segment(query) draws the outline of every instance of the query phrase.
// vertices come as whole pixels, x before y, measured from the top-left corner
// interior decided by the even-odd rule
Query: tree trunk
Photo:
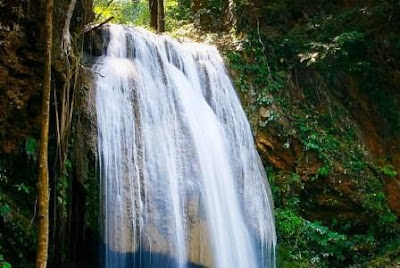
[[[158,12],[157,30],[158,33],[161,33],[165,31],[165,23],[164,6],[164,0],[157,0]]]
[[[49,186],[48,163],[48,144],[49,122],[50,97],[51,77],[51,61],[52,39],[53,0],[46,0],[46,7],[45,30],[45,49],[44,66],[43,87],[41,113],[41,138],[39,156],[39,167],[38,190],[38,231],[36,265],[37,268],[44,268],[47,266],[48,250],[49,215]]]
[[[157,30],[158,28],[158,17],[157,19],[158,11],[158,5],[157,0],[149,0],[149,4],[150,18],[150,25],[153,29]]]

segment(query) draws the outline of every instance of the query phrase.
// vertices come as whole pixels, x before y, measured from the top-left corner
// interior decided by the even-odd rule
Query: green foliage
[[[265,45],[261,39],[259,33],[255,32],[251,32],[244,38],[236,42],[236,50],[230,51],[226,54],[230,67],[234,70],[235,74],[234,81],[235,87],[239,90],[241,94],[247,95],[252,101],[251,105],[256,108],[265,107],[269,112],[267,116],[258,122],[258,126],[265,128],[269,124],[278,121],[281,116],[278,110],[268,109],[274,106],[274,102],[279,102],[279,106],[285,106],[285,98],[279,97],[287,83],[287,79],[286,72],[282,70],[275,64],[270,65]]]
[[[37,140],[32,137],[28,137],[26,140],[25,145],[25,152],[30,160],[34,160],[35,161],[37,160],[37,156],[39,145],[37,141]]]
[[[384,165],[384,166],[380,168],[381,173],[386,176],[393,178],[397,176],[398,173],[397,172],[394,166],[390,164],[388,164]]]
[[[31,267],[34,258],[36,234],[33,222],[33,216],[35,208],[35,192],[33,188],[36,182],[36,178],[35,174],[36,168],[36,161],[31,161],[36,159],[38,144],[34,138],[29,137],[21,146],[19,152],[29,157],[19,157],[13,158],[9,156],[0,158],[0,224],[1,228],[0,241],[0,267],[9,267],[13,266],[24,267]]]
[[[250,34],[237,45],[239,50],[230,52],[227,55],[230,65],[239,75],[234,82],[238,89],[243,92],[247,92],[250,84],[254,85],[257,96],[257,102],[261,105],[266,104],[270,104],[272,100],[268,94],[281,91],[286,86],[286,73],[281,70],[271,69],[269,65],[264,45],[257,33]]]
[[[320,170],[321,175],[328,175],[332,164],[332,159],[341,154],[343,145],[337,136],[334,129],[325,128],[321,127],[321,121],[326,119],[314,111],[307,109],[306,114],[298,113],[294,114],[293,125],[301,132],[299,133],[301,140],[305,147],[305,150],[310,150],[318,153],[319,159],[323,161],[324,165]]]
[[[349,32],[345,32],[341,33],[325,43],[316,41],[316,42],[305,43],[304,46],[307,51],[299,54],[300,62],[306,62],[308,67],[312,64],[320,64],[320,67],[327,67],[332,68],[333,65],[339,62],[343,66],[344,63],[346,65],[349,71],[363,71],[370,67],[370,63],[362,60],[362,51],[364,51],[368,45],[363,43],[365,40],[365,34],[357,31],[353,31]]]
[[[300,194],[297,189],[302,189],[302,181],[299,175],[295,173],[287,174],[269,168],[267,171],[269,176],[270,183],[274,198],[277,207],[275,211],[276,223],[278,238],[278,267],[344,267],[346,263],[363,263],[378,249],[376,240],[374,236],[370,234],[360,235],[353,235],[346,232],[346,227],[334,220],[330,226],[320,222],[307,220],[301,215],[300,202],[298,197]]]
[[[396,236],[387,241],[388,234],[384,235],[385,239],[383,241],[375,235],[376,230],[393,226],[394,220],[392,216],[386,220],[388,213],[383,213],[381,217],[377,218],[378,225],[374,231],[370,233],[354,235],[346,231],[346,226],[339,225],[333,220],[331,227],[316,221],[307,221],[301,214],[299,208],[300,203],[298,199],[293,197],[293,193],[285,198],[285,205],[279,204],[275,212],[277,232],[278,236],[278,267],[343,267],[349,263],[363,263],[369,260],[370,257],[381,252],[379,243],[395,243]],[[275,195],[284,193],[281,188],[278,192],[274,181],[272,187],[277,202],[280,199]],[[382,196],[376,195],[378,199],[367,201],[373,203],[384,204],[379,200]],[[297,175],[291,175],[290,181],[297,181]],[[377,210],[382,212],[382,207]],[[374,208],[374,214],[378,208]]]
[[[286,267],[292,263],[299,262],[300,266],[295,267],[328,267],[328,264],[335,265],[340,265],[345,259],[347,254],[351,247],[355,245],[355,241],[349,241],[350,237],[333,231],[327,227],[318,222],[311,222],[304,219],[296,212],[290,209],[277,209],[276,214],[277,230],[281,245],[288,253],[284,260],[280,260],[280,267]]]
[[[14,186],[18,191],[23,193],[28,194],[30,193],[30,188],[28,186],[23,183],[19,184],[14,185]]]
[[[388,206],[386,197],[383,191],[383,186],[381,182],[374,177],[370,175],[366,181],[366,186],[367,190],[362,201],[365,211],[376,219],[370,224],[370,230],[375,233],[376,237],[385,240],[394,238],[399,235],[400,228],[397,223],[397,216],[393,214],[390,210]]]
[[[6,261],[5,261],[4,257],[0,252],[0,268],[10,268],[12,267],[11,264]]]
[[[94,0],[94,11],[97,17],[97,21],[101,22],[111,17],[115,18],[110,22],[122,24],[145,27],[151,30],[149,26],[150,20],[150,15],[148,3],[148,0],[116,0],[111,2],[108,0]],[[190,1],[184,0],[164,0],[165,16],[166,30],[171,32],[179,28],[184,25],[192,22],[193,18],[190,6]]]
[[[390,267],[396,267],[400,265],[400,238],[398,238],[393,240],[381,250],[381,253],[375,256],[370,260],[367,262],[363,264],[363,267],[373,268]]]
[[[86,199],[85,207],[88,212],[87,219],[87,226],[93,230],[100,231],[101,226],[99,224],[101,212],[100,201],[101,203],[100,196],[100,181],[94,168],[90,168],[87,172],[88,179],[84,183],[84,187],[85,191],[91,198]]]
[[[190,1],[186,0],[168,0],[166,1],[165,2],[165,13],[166,27],[166,31],[172,32],[173,31],[177,29],[186,24],[191,23],[193,17],[192,14],[190,7]]]
[[[101,22],[111,17],[115,17],[114,18],[111,23],[117,23],[129,25],[136,25],[145,26],[149,25],[150,16],[149,11],[148,5],[148,1],[144,0],[116,0],[111,2],[111,4],[109,0],[94,0],[94,11],[97,17],[98,22]]]
[[[9,205],[7,204],[2,204],[0,207],[0,216],[5,216],[10,213],[11,209]]]
[[[323,166],[319,168],[317,172],[318,175],[321,176],[328,176],[330,174],[331,170],[329,166]]]
[[[0,224],[2,227],[2,232],[0,236],[0,267],[11,267],[11,263],[21,265],[21,267],[29,267],[32,260],[36,242],[35,243],[36,235],[35,230],[30,223],[31,219],[26,216],[32,217],[28,211],[24,211],[22,207],[19,206],[11,199],[7,195],[0,193]],[[4,256],[8,257],[6,262]]]

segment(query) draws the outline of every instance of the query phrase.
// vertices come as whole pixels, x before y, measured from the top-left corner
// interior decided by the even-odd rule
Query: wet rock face
[[[41,98],[44,44],[43,22],[45,18],[44,9],[45,0],[35,0],[21,1],[5,0],[0,3],[0,121],[0,152],[5,154],[18,153],[18,148],[28,136],[38,138],[40,123],[39,124]],[[53,33],[53,86],[58,87],[64,82],[62,78],[66,67],[60,56],[60,38],[64,23],[67,7],[70,1],[69,0],[55,1],[54,10]],[[75,12],[71,22],[71,32],[81,34],[83,27],[91,18],[91,0],[77,1]]]
[[[39,126],[40,104],[40,92],[42,75],[42,47],[40,43],[41,39],[40,27],[37,27],[37,21],[43,20],[43,15],[38,7],[41,6],[39,1],[3,1],[0,13],[0,114],[0,151],[7,154],[12,153],[16,153],[20,140],[29,135],[36,136]]]

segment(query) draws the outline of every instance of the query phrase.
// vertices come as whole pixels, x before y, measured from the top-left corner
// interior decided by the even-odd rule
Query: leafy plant
[[[25,151],[29,159],[36,161],[37,159],[38,145],[39,147],[37,140],[32,137],[28,137],[25,143]]]
[[[276,213],[277,225],[277,230],[282,243],[292,246],[290,260],[303,261],[308,260],[309,264],[316,265],[319,267],[325,267],[329,260],[329,263],[341,263],[345,258],[347,249],[348,251],[351,243],[347,243],[348,239],[345,235],[332,231],[327,227],[318,222],[311,222],[304,219],[297,214],[294,210],[286,209],[277,209]]]
[[[23,192],[27,194],[31,193],[30,192],[30,190],[28,186],[27,186],[23,183],[19,184],[17,184],[13,186],[16,187],[19,192]]]
[[[384,166],[380,168],[381,173],[387,176],[392,178],[396,177],[398,173],[393,165],[389,164],[388,164],[384,165]]]
[[[12,267],[11,264],[6,261],[5,260],[3,255],[1,253],[0,256],[0,268],[10,268]]]
[[[319,168],[317,172],[318,175],[321,176],[328,176],[330,174],[331,170],[329,166],[323,166]]]
[[[9,205],[7,204],[2,204],[0,207],[0,216],[4,216],[8,214],[9,212],[10,214],[11,209]]]

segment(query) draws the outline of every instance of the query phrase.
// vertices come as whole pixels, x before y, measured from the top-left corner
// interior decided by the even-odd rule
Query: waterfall
[[[276,243],[272,199],[264,170],[255,148],[250,126],[225,68],[223,60],[214,46],[192,43],[181,43],[167,36],[158,36],[143,29],[108,24],[103,31],[107,42],[103,55],[98,58],[92,69],[95,78],[99,165],[101,184],[102,223],[105,267],[211,267],[228,268],[275,267],[275,247]]]

